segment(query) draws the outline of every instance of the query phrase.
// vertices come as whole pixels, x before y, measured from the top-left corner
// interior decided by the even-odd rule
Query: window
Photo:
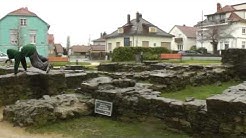
[[[20,25],[22,26],[26,26],[27,24],[27,20],[25,19],[20,19]]]
[[[108,51],[112,51],[112,43],[108,43]]]
[[[245,49],[246,41],[242,41],[242,48]]]
[[[30,31],[30,43],[32,44],[36,44],[36,31]]]
[[[129,37],[125,37],[124,40],[124,46],[130,46],[130,38]]]
[[[164,47],[168,49],[171,49],[171,43],[169,42],[161,42],[161,47]]]
[[[184,50],[183,49],[183,44],[177,44],[177,49],[180,51]]]
[[[229,48],[229,42],[227,40],[224,44],[225,48],[225,50]]]
[[[156,46],[156,43],[152,44],[155,46]]]
[[[154,33],[158,31],[157,30],[156,27],[149,27],[149,31],[150,33]]]
[[[145,47],[149,47],[149,41],[142,41],[142,46]]]
[[[17,45],[18,43],[18,34],[17,30],[10,30],[10,43],[14,45]]]
[[[116,42],[116,47],[120,47],[120,42]]]
[[[246,28],[243,27],[242,30],[242,34],[246,34]]]

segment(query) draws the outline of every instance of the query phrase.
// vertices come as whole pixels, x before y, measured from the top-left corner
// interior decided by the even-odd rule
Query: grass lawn
[[[231,86],[234,86],[239,84],[242,82],[229,81],[231,82],[223,82],[221,86],[211,85],[197,86],[199,87],[189,86],[185,86],[187,87],[183,90],[177,91],[176,92],[162,93],[161,96],[163,97],[175,99],[182,100],[184,101],[186,98],[187,97],[194,97],[196,99],[205,99],[213,95],[222,93],[223,91]]]
[[[52,62],[50,63],[54,66],[59,66],[72,65],[76,65],[76,63],[74,62]],[[88,62],[78,62],[78,65],[90,65],[90,63]]]
[[[168,63],[172,63],[187,64],[197,64],[202,65],[217,64],[221,64],[221,61],[219,60],[184,60],[180,61],[179,59],[170,59],[168,60],[161,60],[160,62]]]
[[[61,122],[57,123],[55,123],[40,127],[31,127],[27,128],[27,131],[33,133],[52,133],[50,132],[62,134],[66,137],[80,138],[85,137],[101,137],[105,138],[112,137],[135,137],[148,138],[152,137],[159,138],[188,138],[188,135],[185,134],[180,132],[176,132],[169,130],[168,130],[163,121],[160,120],[155,118],[149,118],[142,122],[134,121],[136,122],[127,122],[115,121],[110,118],[104,117],[100,117],[87,116],[83,117],[70,120],[65,120]]]

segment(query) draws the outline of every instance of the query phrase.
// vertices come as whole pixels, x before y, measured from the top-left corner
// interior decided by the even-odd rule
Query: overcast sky
[[[127,14],[130,14],[133,20],[136,16],[136,12],[140,12],[142,14],[143,18],[167,32],[171,30],[174,25],[183,25],[192,26],[196,24],[197,22],[202,20],[202,10],[204,15],[216,12],[216,4],[219,2],[222,6],[242,3],[246,0],[0,0],[0,18],[1,18],[10,12],[23,7],[28,7],[28,9],[36,14],[50,25],[49,33],[55,35],[55,43],[61,43],[64,47],[66,46],[67,36],[70,36],[70,45],[83,44],[87,45],[89,41],[99,38],[101,32],[111,33],[123,25],[127,22]]]

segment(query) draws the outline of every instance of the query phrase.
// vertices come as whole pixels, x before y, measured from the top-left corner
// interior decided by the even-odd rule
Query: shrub
[[[194,51],[198,50],[197,49],[196,45],[192,45],[194,46],[191,46],[190,50]]]
[[[203,47],[201,47],[197,49],[197,52],[204,54],[207,54],[207,49]]]
[[[141,52],[143,52],[143,56],[144,60],[158,60],[160,56],[161,53],[170,53],[170,52],[167,48],[161,47],[153,47],[155,48],[147,47],[118,47],[113,50],[112,59],[112,61],[116,62],[127,61],[134,61],[135,59],[135,55],[137,54],[141,54]]]

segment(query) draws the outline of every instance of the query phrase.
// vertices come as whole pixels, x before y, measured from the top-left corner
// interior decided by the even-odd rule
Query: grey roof
[[[103,38],[100,38],[93,40],[93,42],[103,42],[107,41]]]
[[[141,17],[140,19],[139,17],[139,22],[136,21],[136,19],[131,20],[129,25],[128,23],[121,27],[125,28],[124,31],[124,33],[118,33],[118,30],[117,30],[110,34],[106,35],[106,39],[109,38],[121,37],[128,36],[138,35],[143,36],[155,36],[168,37],[172,37],[174,36],[162,30],[156,26],[147,21]],[[155,27],[157,28],[157,32],[153,33],[149,33],[147,28],[149,27]]]

